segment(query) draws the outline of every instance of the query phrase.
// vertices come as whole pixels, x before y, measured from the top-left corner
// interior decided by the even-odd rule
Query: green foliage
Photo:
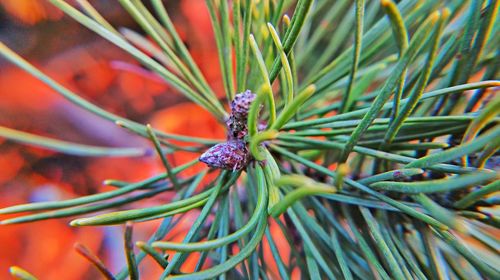
[[[493,232],[500,224],[495,207],[499,198],[489,196],[499,191],[497,168],[499,141],[498,97],[484,98],[489,89],[500,86],[497,77],[500,41],[497,35],[498,0],[401,1],[397,4],[390,1],[277,0],[243,1],[206,0],[214,30],[226,99],[218,100],[178,35],[162,2],[153,0],[151,12],[138,0],[118,1],[157,45],[152,44],[133,31],[114,29],[87,1],[80,1],[83,13],[61,0],[50,0],[63,12],[127,52],[199,106],[212,113],[223,125],[226,117],[223,102],[230,102],[236,92],[249,89],[258,94],[249,111],[247,144],[255,159],[242,171],[223,171],[199,193],[194,194],[208,172],[219,172],[208,169],[189,179],[181,174],[194,163],[173,168],[163,154],[165,147],[174,153],[179,150],[204,151],[168,144],[171,139],[206,147],[218,141],[162,132],[110,113],[85,100],[50,78],[0,42],[0,55],[47,84],[69,101],[101,117],[150,140],[161,158],[167,172],[136,183],[108,180],[117,190],[68,200],[20,205],[1,209],[0,214],[42,211],[1,221],[8,224],[75,216],[105,210],[109,213],[72,220],[71,226],[127,224],[124,237],[128,267],[113,277],[137,279],[141,261],[147,256],[152,257],[163,271],[162,278],[205,279],[235,275],[243,279],[289,278],[296,267],[303,278],[384,279],[496,278],[499,274],[498,241]],[[139,156],[145,151],[139,149],[113,149],[84,146],[36,136],[0,127],[0,135],[13,141],[82,156]],[[136,244],[142,251],[136,256],[131,249],[132,222],[144,222],[153,219],[164,219],[151,239]],[[181,244],[161,240],[185,213],[199,207],[201,211]],[[171,203],[142,209],[113,211],[120,206],[168,191],[177,191]],[[290,249],[290,256],[282,256],[269,229],[270,219],[281,230]],[[186,274],[179,270],[189,252],[202,252],[194,273]],[[280,276],[273,275],[263,258],[264,243],[268,243]],[[21,279],[33,279],[31,275],[19,268],[12,268],[12,274]],[[156,249],[170,249],[178,252],[166,260]],[[103,264],[88,258],[109,278]],[[201,270],[208,257],[213,266]],[[267,128],[259,132],[258,125],[265,120]],[[465,238],[478,241],[479,246],[464,242]],[[147,48],[156,60],[138,49]],[[208,228],[206,236],[200,235],[203,227]],[[283,11],[292,13],[291,20]]]

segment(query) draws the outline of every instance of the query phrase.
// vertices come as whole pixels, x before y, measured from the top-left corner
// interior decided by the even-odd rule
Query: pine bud
[[[200,156],[199,160],[211,167],[229,170],[238,170],[243,169],[247,165],[251,158],[249,151],[245,142],[245,138],[248,133],[247,120],[250,107],[252,103],[255,99],[257,95],[248,90],[244,92],[237,94],[231,103],[231,113],[226,123],[228,129],[227,142],[218,144],[212,147]]]
[[[241,120],[245,120],[246,121],[251,104],[255,99],[256,98],[256,94],[252,93],[250,90],[246,90],[245,92],[237,94],[236,95],[231,103],[231,112],[232,116]]]
[[[246,166],[249,160],[250,155],[245,143],[243,141],[235,140],[222,143],[218,144],[212,147],[200,156],[199,161],[206,163],[209,167],[224,169],[233,171],[242,169]]]

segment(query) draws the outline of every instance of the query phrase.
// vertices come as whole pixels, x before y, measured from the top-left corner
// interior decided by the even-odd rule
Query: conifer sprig
[[[227,150],[228,158],[246,148],[246,158],[235,168],[214,164],[194,177],[186,177],[183,172],[197,162],[175,167],[161,154],[166,148],[174,153],[182,149],[200,153],[224,140],[197,138],[160,131],[113,114],[87,101],[41,72],[1,42],[0,55],[46,83],[70,102],[152,141],[165,167],[165,172],[136,183],[108,180],[115,190],[68,200],[12,206],[0,210],[0,214],[40,211],[2,220],[0,224],[24,223],[53,218],[72,217],[104,210],[110,212],[71,220],[71,226],[88,226],[126,224],[125,239],[128,266],[113,277],[117,279],[136,278],[143,259],[150,256],[157,262],[163,278],[201,279],[235,277],[244,279],[273,278],[289,279],[297,268],[302,278],[321,279],[387,279],[494,278],[499,275],[498,239],[493,235],[499,224],[497,207],[499,130],[498,97],[492,93],[500,87],[497,77],[499,52],[497,0],[400,1],[264,0],[206,0],[216,40],[226,100],[218,99],[179,36],[162,1],[152,0],[152,12],[139,0],[118,1],[158,47],[134,31],[114,27],[86,1],[79,1],[82,12],[62,0],[50,1],[63,12],[128,53],[226,126],[239,142]],[[91,147],[31,135],[0,127],[0,135],[13,141],[84,156],[137,156],[144,150]],[[235,137],[234,121],[222,105],[247,90],[257,93],[245,109],[245,117]],[[134,255],[130,238],[133,224],[155,219],[164,219],[150,240],[136,243],[142,251]],[[202,209],[181,244],[164,240],[165,234],[192,209]],[[121,206],[175,189],[177,195],[169,204],[119,211]],[[182,271],[181,266],[191,252],[201,252],[194,271]],[[272,230],[281,232],[290,255],[283,256]],[[11,269],[13,275],[31,280],[29,272],[16,267]],[[190,143],[192,147],[180,147],[168,143],[172,139]],[[156,249],[177,251],[166,260]],[[205,182],[207,172],[218,172],[213,182]],[[264,254],[265,244],[269,244],[271,256]],[[270,260],[276,265],[278,271],[271,271]],[[110,272],[100,263],[99,270]]]

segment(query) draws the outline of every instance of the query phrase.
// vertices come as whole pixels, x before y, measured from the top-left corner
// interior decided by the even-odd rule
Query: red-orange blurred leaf
[[[16,19],[25,24],[34,24],[40,21],[48,19],[55,20],[61,18],[62,12],[51,5],[48,1],[42,0],[1,0],[0,4],[4,6],[5,10]]]

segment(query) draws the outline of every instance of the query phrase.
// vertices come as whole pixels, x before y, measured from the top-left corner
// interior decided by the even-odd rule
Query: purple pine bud
[[[257,95],[253,93],[249,90],[246,91],[242,93],[236,94],[232,102],[231,103],[231,112],[233,116],[240,119],[244,119],[246,120],[247,115],[252,102],[255,100],[256,96]]]
[[[234,141],[230,141],[223,143],[218,144],[212,147],[207,151],[200,156],[199,160],[205,163],[210,167],[223,169],[230,170],[239,170],[245,167],[248,163],[250,157],[249,152],[244,142],[236,140]]]

